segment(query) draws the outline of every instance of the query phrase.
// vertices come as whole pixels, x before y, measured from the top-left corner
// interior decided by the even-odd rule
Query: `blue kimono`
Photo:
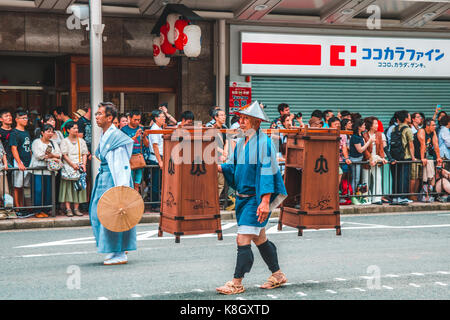
[[[111,127],[102,135],[97,149],[95,155],[101,162],[98,174],[92,191],[89,211],[90,219],[99,253],[109,253],[136,250],[136,229],[135,227],[128,231],[124,232],[114,232],[110,231],[100,224],[97,214],[97,204],[103,193],[115,186],[126,186],[133,187],[133,183],[131,177],[131,171],[129,165],[129,160],[132,154],[133,140],[112,124]]]
[[[248,144],[244,146],[245,138],[240,138],[237,143],[231,163],[221,165],[224,176],[228,184],[240,194],[245,195],[256,195],[249,197],[236,197],[236,217],[239,226],[265,227],[270,217],[270,213],[266,220],[261,223],[258,222],[257,209],[260,204],[264,194],[271,193],[270,204],[270,211],[276,208],[288,196],[280,173],[278,163],[276,157],[277,152],[270,138],[259,130],[249,139]]]

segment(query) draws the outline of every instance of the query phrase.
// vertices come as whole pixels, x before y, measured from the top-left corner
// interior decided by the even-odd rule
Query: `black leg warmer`
[[[251,269],[254,261],[254,258],[253,253],[251,249],[251,245],[246,245],[244,246],[238,246],[237,253],[237,258],[235,271],[234,276],[235,279],[243,278],[245,273],[249,273]]]
[[[278,261],[277,250],[274,244],[268,240],[267,241],[257,247],[264,261],[267,265],[270,271],[273,273],[279,270],[280,268],[278,264]]]

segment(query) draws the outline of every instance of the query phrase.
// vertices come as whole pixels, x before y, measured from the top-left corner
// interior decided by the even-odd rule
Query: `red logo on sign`
[[[330,66],[345,66],[345,60],[341,58],[340,57],[340,53],[344,53],[346,51],[346,47],[343,45],[331,45],[330,48]],[[351,59],[350,62],[350,66],[355,67],[356,67],[357,63],[356,59]],[[351,46],[351,53],[356,53],[357,51],[357,47],[355,46]]]

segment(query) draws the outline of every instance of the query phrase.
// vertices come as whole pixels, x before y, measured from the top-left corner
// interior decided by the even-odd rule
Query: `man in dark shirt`
[[[10,111],[4,109],[0,111],[0,119],[1,123],[0,132],[0,137],[1,143],[2,143],[5,150],[9,167],[13,167],[13,158],[10,145],[9,146],[9,141],[11,136],[12,130],[12,122],[13,124],[12,116]]]
[[[91,152],[92,135],[91,114],[91,107],[88,107],[88,108],[81,109],[87,112],[84,115],[79,118],[77,122],[78,128],[79,137],[84,139],[87,145],[89,152]]]
[[[272,129],[279,129],[283,128],[283,126],[281,122],[281,117],[286,114],[291,116],[292,124],[294,126],[299,126],[299,123],[298,125],[294,114],[291,114],[289,105],[285,103],[282,103],[278,105],[278,111],[280,115],[281,116],[274,120],[273,120],[270,127]]]
[[[30,165],[31,159],[31,139],[29,133],[25,129],[28,122],[28,117],[27,112],[23,111],[17,112],[15,118],[17,126],[12,132],[9,143],[14,159],[14,167],[20,169],[14,171],[13,175],[14,195],[14,199],[17,207],[21,207],[24,206],[24,195],[23,188],[30,186],[31,173],[25,169]]]
[[[149,147],[149,142],[147,137],[143,135],[143,128],[140,123],[141,121],[141,113],[138,111],[131,111],[129,116],[129,120],[128,125],[120,129],[134,141],[132,154],[136,154],[143,153],[143,146]],[[138,190],[143,178],[143,169],[136,169],[132,171],[132,176],[134,184],[135,189]]]

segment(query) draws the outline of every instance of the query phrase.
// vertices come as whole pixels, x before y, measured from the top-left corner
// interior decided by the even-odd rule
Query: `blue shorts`
[[[143,173],[143,169],[136,169],[131,171],[131,175],[134,183],[136,184],[140,184],[142,181]]]

